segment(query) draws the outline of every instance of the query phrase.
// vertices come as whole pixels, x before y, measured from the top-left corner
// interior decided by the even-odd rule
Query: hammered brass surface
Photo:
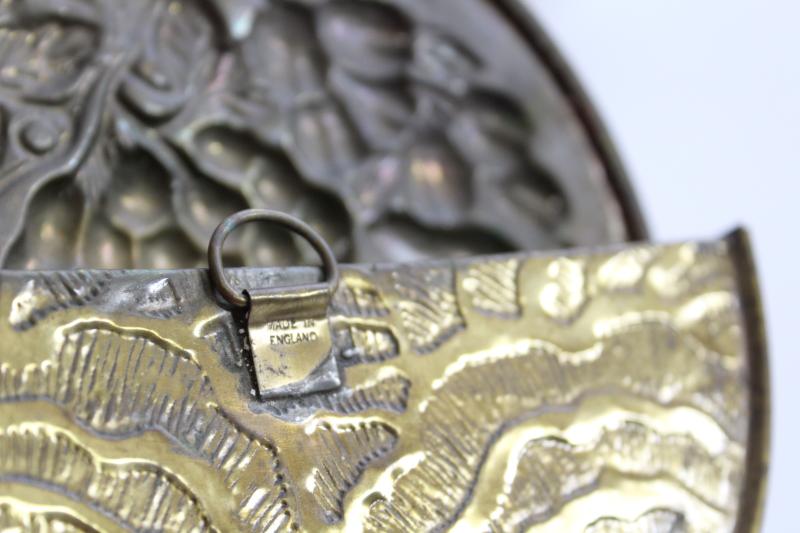
[[[763,368],[756,297],[741,237],[714,242],[491,257],[400,266],[345,267],[329,313],[333,350],[328,362],[342,382],[336,388],[271,399],[258,399],[243,345],[244,322],[213,300],[205,270],[131,271],[2,272],[0,284],[0,525],[40,531],[326,531],[723,531],[756,528],[766,437]],[[236,286],[261,287],[316,280],[315,269],[229,270]]]

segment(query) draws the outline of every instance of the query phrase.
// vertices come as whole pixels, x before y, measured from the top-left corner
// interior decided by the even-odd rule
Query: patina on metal
[[[589,107],[526,11],[512,1],[460,0],[312,0],[51,0],[40,2],[13,0],[0,3],[0,94],[4,135],[0,143],[0,265],[14,269],[115,268],[176,268],[203,265],[203,251],[214,228],[225,216],[248,207],[276,209],[300,217],[321,233],[341,261],[405,260],[600,244],[644,236],[636,206],[626,192],[625,179]],[[314,257],[289,235],[250,228],[226,247],[228,264],[293,265]]]
[[[155,531],[744,531],[756,528],[763,488],[767,432],[766,377],[762,327],[747,243],[739,232],[724,240],[659,246],[645,244],[542,254],[523,253],[407,264],[347,265],[326,311],[333,344],[328,361],[340,384],[262,398],[253,390],[245,322],[233,309],[221,307],[206,270],[0,272],[0,337],[3,341],[0,393],[0,525],[45,530],[94,531],[140,530]],[[223,274],[238,291],[253,287],[281,291],[325,280],[325,273],[315,268],[229,269]],[[266,389],[283,378],[264,375]]]
[[[255,374],[257,389],[261,398],[296,395],[335,388],[342,384],[333,359],[328,309],[339,282],[338,266],[332,250],[316,232],[302,221],[280,212],[261,209],[251,209],[234,214],[224,220],[213,234],[208,248],[210,277],[213,287],[232,305],[246,311],[248,345],[246,349],[252,356],[251,364]],[[319,253],[326,276],[326,281],[289,287],[247,288],[237,292],[225,278],[222,260],[223,244],[228,235],[241,224],[255,221],[268,222],[290,230],[301,236]]]
[[[757,530],[765,477],[769,411],[763,326],[749,249],[742,232],[715,242],[600,246],[647,236],[610,144],[578,87],[523,5],[515,0],[45,0],[0,2],[0,267],[0,369],[0,530],[81,531],[735,531]],[[222,246],[230,222],[215,238],[208,272],[202,255],[219,221],[245,208],[275,208],[305,221],[282,217],[302,237],[250,224]],[[325,268],[226,269],[221,265],[296,265],[321,254]]]

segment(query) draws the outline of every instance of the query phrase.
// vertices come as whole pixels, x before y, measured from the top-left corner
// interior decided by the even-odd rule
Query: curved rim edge
[[[535,51],[553,77],[556,84],[569,103],[587,134],[588,139],[606,171],[608,183],[621,208],[628,241],[646,241],[650,235],[639,201],[621,159],[599,114],[572,69],[557,49],[554,43],[538,21],[531,9],[524,5],[524,0],[483,0],[496,8],[507,21],[517,32]]]
[[[750,237],[746,230],[739,228],[730,233],[726,238],[736,270],[736,276],[745,326],[744,339],[750,371],[749,388],[750,403],[748,415],[748,436],[745,460],[745,472],[735,528],[737,532],[760,532],[764,512],[770,452],[771,429],[771,394],[765,321],[757,272]]]

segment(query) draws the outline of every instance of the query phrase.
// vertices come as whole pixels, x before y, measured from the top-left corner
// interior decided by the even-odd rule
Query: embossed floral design
[[[164,268],[199,264],[211,231],[224,216],[249,206],[275,208],[300,216],[321,231],[341,259],[399,258],[481,252],[562,243],[555,229],[569,213],[566,197],[554,179],[536,163],[527,146],[533,131],[527,113],[508,97],[481,84],[482,64],[465,46],[388,3],[357,0],[246,2],[213,1],[17,0],[0,5],[0,81],[5,137],[0,178],[0,227],[11,229],[0,240],[0,263],[21,268],[58,268],[76,266]],[[299,262],[309,251],[287,234],[259,227],[246,229],[229,242],[230,262],[285,264]],[[510,233],[505,228],[522,224],[539,230]]]

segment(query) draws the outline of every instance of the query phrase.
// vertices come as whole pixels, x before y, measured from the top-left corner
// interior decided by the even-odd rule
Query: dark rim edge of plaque
[[[771,422],[771,392],[769,376],[768,347],[762,300],[751,240],[747,231],[739,228],[726,237],[736,269],[736,279],[741,300],[742,313],[745,325],[744,340],[749,366],[749,384],[750,404],[748,414],[748,439],[746,449],[744,481],[735,526],[737,532],[759,532],[763,518],[769,465]]]
[[[605,169],[608,183],[621,208],[628,241],[643,241],[649,239],[650,234],[638,199],[622,161],[598,112],[574,72],[559,51],[530,8],[523,6],[521,0],[483,0],[496,8],[500,14],[509,24],[532,48],[553,77],[558,89],[570,104],[584,130],[591,145]]]

